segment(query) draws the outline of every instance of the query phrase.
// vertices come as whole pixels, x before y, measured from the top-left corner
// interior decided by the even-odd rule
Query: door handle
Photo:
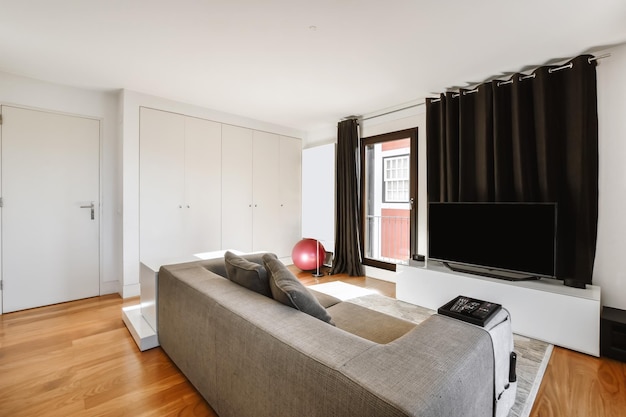
[[[93,200],[90,205],[81,205],[80,208],[89,208],[91,211],[91,220],[94,220],[95,218],[95,206]]]

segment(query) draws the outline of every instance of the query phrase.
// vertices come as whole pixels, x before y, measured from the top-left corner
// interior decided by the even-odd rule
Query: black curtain
[[[359,169],[359,151],[358,122],[355,118],[339,122],[338,127],[336,167],[336,216],[335,239],[335,252],[331,274],[346,273],[352,276],[360,276],[364,275],[362,263],[360,243],[361,228],[360,223],[360,206],[358,177]]]
[[[516,74],[508,80],[484,83],[474,90],[442,94],[440,98],[426,100],[428,165],[428,200],[443,202],[451,201],[486,202],[556,202],[558,206],[558,228],[556,269],[557,277],[571,279],[583,283],[591,283],[596,246],[598,206],[598,135],[597,116],[596,63],[588,54],[573,59],[563,66],[547,66],[539,68],[529,75]]]

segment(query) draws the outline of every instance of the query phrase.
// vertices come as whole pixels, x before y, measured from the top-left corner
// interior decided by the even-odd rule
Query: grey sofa
[[[447,317],[436,315],[417,325],[314,292],[333,319],[335,326],[226,280],[224,258],[212,260],[165,266],[160,269],[158,283],[158,334],[161,347],[221,417],[359,416],[486,417],[494,414],[494,356],[490,335],[482,329]],[[247,259],[261,264],[261,255],[248,255]]]

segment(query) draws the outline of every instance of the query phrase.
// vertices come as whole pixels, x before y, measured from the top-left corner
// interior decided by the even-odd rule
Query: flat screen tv
[[[430,203],[428,214],[428,259],[442,262],[452,269],[511,280],[536,279],[543,277],[555,278],[557,217],[556,203]]]

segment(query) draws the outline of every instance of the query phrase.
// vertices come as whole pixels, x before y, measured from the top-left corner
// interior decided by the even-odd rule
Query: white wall
[[[100,250],[101,254],[100,273],[100,294],[118,293],[121,273],[120,265],[121,253],[121,211],[118,187],[117,96],[118,92],[105,92],[68,87],[4,73],[0,73],[0,104],[11,105],[96,118],[101,120],[101,223]]]
[[[597,69],[599,134],[599,209],[597,249],[594,270],[593,283],[601,287],[603,305],[626,310],[626,140],[626,44],[612,49],[596,53],[597,57],[607,51],[611,53],[611,57],[599,61]]]
[[[335,152],[335,143],[304,149],[302,153],[302,190],[306,190],[302,195],[302,237],[319,239],[327,252],[334,252],[335,240]]]
[[[120,103],[121,119],[121,166],[122,176],[121,184],[123,204],[123,277],[121,293],[124,298],[139,295],[139,185],[139,107],[147,107],[172,112],[219,122],[291,137],[302,138],[303,132],[238,116],[127,90],[121,93]]]

